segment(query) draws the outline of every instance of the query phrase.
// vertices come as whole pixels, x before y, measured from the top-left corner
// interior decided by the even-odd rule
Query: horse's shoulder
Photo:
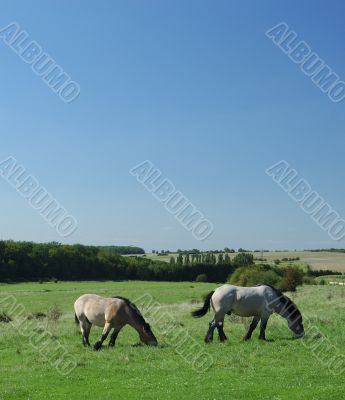
[[[281,293],[280,290],[272,286],[268,285],[260,285],[258,287],[261,292],[260,292],[265,299],[265,301],[269,304],[273,303],[271,302],[275,302],[281,297]]]
[[[112,296],[110,299],[113,304],[117,304],[119,306],[125,306],[130,304],[129,300],[126,298],[119,296]]]
[[[270,285],[266,284],[258,284],[260,285],[255,285],[254,288],[258,288],[257,289],[262,291],[265,292],[280,294],[281,294],[280,290]]]

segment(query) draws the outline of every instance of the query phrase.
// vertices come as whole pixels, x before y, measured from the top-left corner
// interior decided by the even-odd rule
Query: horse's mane
[[[267,284],[260,284],[254,286],[267,286],[271,288],[276,294],[279,298],[281,303],[284,308],[288,308],[292,305],[294,309],[293,314],[301,317],[301,314],[298,308],[292,300],[287,296],[279,289]]]
[[[286,297],[288,296],[285,296],[281,290],[268,284],[260,284],[255,286],[267,286],[271,288],[278,296],[282,296]]]
[[[133,303],[127,298],[120,296],[112,296],[112,298],[114,298],[122,300],[126,303],[127,306],[129,306],[136,316],[140,322],[141,323],[145,326],[149,326],[148,322],[147,324],[141,313],[134,303]]]

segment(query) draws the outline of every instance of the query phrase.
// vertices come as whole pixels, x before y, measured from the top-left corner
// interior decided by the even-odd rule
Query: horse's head
[[[296,305],[287,297],[285,295],[286,301],[284,307],[282,311],[282,315],[287,319],[289,328],[294,334],[296,338],[301,338],[305,335],[302,316]]]
[[[302,316],[296,305],[291,301],[291,299],[284,295],[279,291],[275,290],[278,297],[273,301],[271,306],[273,310],[279,314],[283,317],[287,319],[289,328],[294,334],[296,338],[301,338],[305,335],[303,324]]]
[[[305,334],[304,329],[302,318],[302,316],[298,310],[297,307],[295,313],[291,315],[291,316],[288,320],[288,325],[289,329],[293,332],[296,338],[302,338],[304,335]]]
[[[158,342],[154,334],[153,333],[149,324],[145,322],[141,327],[139,331],[139,334],[141,341],[147,345],[152,346],[157,346],[158,344]]]
[[[157,346],[158,344],[157,340],[153,333],[149,324],[147,323],[139,310],[136,305],[126,298],[118,296],[115,297],[122,300],[126,304],[127,308],[126,307],[128,319],[127,323],[128,323],[135,329],[136,329],[139,334],[140,340],[145,344],[151,346]]]

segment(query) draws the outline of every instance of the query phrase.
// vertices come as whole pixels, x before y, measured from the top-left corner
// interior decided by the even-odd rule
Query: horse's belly
[[[234,314],[242,317],[246,317],[257,316],[261,315],[261,309],[259,309],[256,307],[247,307],[243,305],[238,305],[234,307],[233,306],[232,313],[234,313]]]
[[[104,311],[102,307],[90,305],[86,305],[84,312],[87,319],[94,325],[102,327],[105,325],[105,315]]]
[[[102,315],[94,315],[90,316],[90,319],[86,314],[86,316],[90,322],[94,325],[101,327],[104,327],[105,323],[105,321],[104,314]]]
[[[255,296],[255,297],[246,298],[246,297],[239,298],[236,302],[235,301],[232,308],[232,312],[237,315],[243,317],[260,316],[262,313],[263,309],[263,305],[261,299],[260,299]]]

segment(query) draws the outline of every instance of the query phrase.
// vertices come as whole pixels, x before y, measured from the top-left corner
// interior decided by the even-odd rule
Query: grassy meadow
[[[220,344],[216,335],[213,343],[205,346],[203,339],[207,329],[210,315],[197,319],[191,319],[190,311],[200,303],[201,297],[217,285],[207,283],[123,282],[60,282],[52,283],[0,284],[0,313],[8,311],[5,300],[10,294],[25,307],[25,314],[44,313],[49,315],[48,310],[60,310],[55,319],[27,320],[23,325],[33,321],[32,330],[37,337],[36,344],[40,348],[39,334],[47,330],[52,334],[51,347],[44,354],[31,345],[31,339],[16,330],[10,323],[0,322],[0,399],[121,399],[263,399],[277,400],[306,399],[344,399],[344,380],[343,363],[337,367],[329,360],[343,352],[345,340],[345,288],[338,286],[303,286],[295,293],[290,295],[299,307],[305,319],[306,337],[301,340],[293,340],[285,320],[273,315],[268,324],[266,334],[269,342],[258,341],[258,331],[254,332],[252,340],[248,342],[241,341],[248,323],[246,319],[227,317],[225,324],[225,331],[229,339],[227,343]],[[74,323],[73,304],[76,298],[85,293],[96,293],[104,296],[119,295],[128,297],[134,301],[144,295],[155,299],[154,313],[148,312],[146,316],[160,344],[157,348],[138,346],[138,334],[128,326],[119,335],[115,348],[104,347],[99,353],[82,346],[79,331]],[[70,357],[76,361],[76,367],[67,376],[61,375],[45,356],[57,348],[58,343],[62,343]],[[207,363],[205,369],[198,369],[192,360],[196,352],[201,352]],[[177,330],[185,334],[188,339],[184,349],[178,345]],[[91,331],[90,342],[94,343],[102,330],[95,326]],[[322,345],[322,340],[328,344],[328,351]],[[172,320],[176,329],[170,328]]]

